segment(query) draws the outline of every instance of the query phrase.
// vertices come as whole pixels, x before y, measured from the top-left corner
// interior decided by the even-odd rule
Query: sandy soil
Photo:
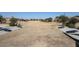
[[[74,47],[75,45],[75,44],[74,40],[73,40],[61,32],[57,27],[58,24],[54,22],[50,23],[48,23],[37,21],[29,21],[27,22],[21,22],[21,23],[24,27],[22,29],[11,32],[4,35],[0,35],[0,46],[5,47],[11,47],[9,46],[14,47]]]

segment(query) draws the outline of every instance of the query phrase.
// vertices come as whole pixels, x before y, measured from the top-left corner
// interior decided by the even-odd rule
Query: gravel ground
[[[61,32],[57,27],[58,24],[54,22],[50,23],[48,23],[37,21],[29,21],[27,22],[21,22],[24,27],[22,29],[14,31],[7,33],[7,36],[6,34],[4,35],[0,35],[0,46],[3,47],[75,47],[75,43],[73,39],[70,38]]]
[[[3,35],[8,33],[9,32],[1,31],[0,30],[0,35]]]

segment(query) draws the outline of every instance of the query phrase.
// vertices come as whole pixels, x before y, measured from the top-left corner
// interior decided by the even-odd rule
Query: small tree
[[[60,23],[61,21],[64,26],[66,22],[68,20],[69,20],[67,16],[61,15],[60,17],[59,15]]]
[[[46,18],[45,21],[48,22],[52,22],[52,18],[50,17],[51,18]]]
[[[3,16],[1,14],[0,17],[0,22],[2,23]]]
[[[59,15],[61,16],[57,16],[56,19],[57,22],[61,22],[63,27],[67,24],[65,23],[70,19],[68,17],[64,15]]]
[[[59,22],[61,22],[59,20],[59,16],[56,16],[54,21]]]
[[[40,21],[44,21],[44,19],[40,19]]]
[[[6,20],[1,14],[0,16],[0,23],[5,23],[6,21]]]
[[[74,17],[71,17],[69,21],[67,22],[66,26],[73,28],[75,28],[75,25],[78,21],[79,23],[79,20]]]
[[[17,18],[12,17],[10,20],[10,24],[8,25],[13,26],[17,26],[17,20],[18,22]]]
[[[2,23],[6,23],[6,19],[4,18],[2,18]]]

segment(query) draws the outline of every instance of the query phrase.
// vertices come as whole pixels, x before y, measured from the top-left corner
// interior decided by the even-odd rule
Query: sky
[[[53,17],[53,18],[57,16],[65,14],[67,16],[74,16],[79,15],[79,12],[0,12],[0,16],[1,15],[5,17],[12,17],[13,16],[17,18],[29,19],[33,18],[37,19],[36,18],[40,19],[39,18],[43,19],[41,18],[45,19],[43,18]]]

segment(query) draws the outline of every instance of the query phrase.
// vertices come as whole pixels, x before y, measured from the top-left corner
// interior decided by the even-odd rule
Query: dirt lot
[[[8,46],[6,47],[11,47],[9,46],[14,47],[25,47],[23,46],[28,47],[74,47],[75,46],[75,42],[70,38],[61,32],[57,27],[58,24],[54,22],[50,23],[48,23],[37,21],[29,21],[27,22],[21,22],[21,23],[24,27],[22,29],[11,32],[4,35],[0,35],[0,46],[4,47]]]

